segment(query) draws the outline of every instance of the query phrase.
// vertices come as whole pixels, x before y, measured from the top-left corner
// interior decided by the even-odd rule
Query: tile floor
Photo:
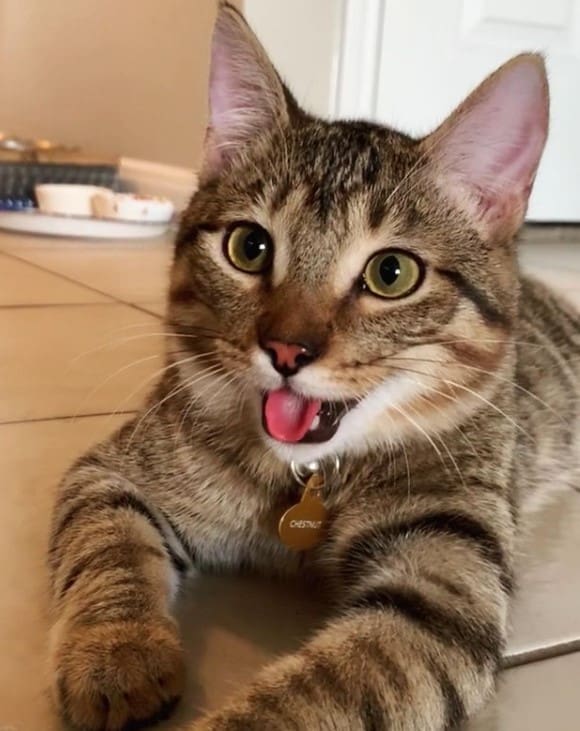
[[[0,730],[5,731],[62,731],[46,693],[45,644],[48,620],[44,554],[54,485],[67,465],[90,444],[107,435],[135,409],[160,365],[163,301],[171,250],[167,238],[144,243],[118,242],[111,244],[53,240],[0,233],[0,470],[0,582]],[[547,506],[531,530],[522,550],[521,590],[514,609],[508,662],[512,667],[503,673],[498,699],[469,727],[469,731],[575,731],[579,728],[580,620],[580,495],[566,493]],[[272,587],[267,582],[205,578],[195,588],[195,597],[185,597],[179,608],[190,665],[190,688],[176,718],[162,727],[175,730],[202,709],[216,706],[273,655],[295,648],[320,619],[321,609],[294,587]],[[564,228],[557,235],[535,231],[522,245],[523,266],[557,287],[580,307],[580,236]]]

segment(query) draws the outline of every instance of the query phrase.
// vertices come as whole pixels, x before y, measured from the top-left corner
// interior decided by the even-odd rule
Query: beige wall
[[[217,0],[0,0],[0,130],[79,144],[98,152],[122,155],[189,167],[197,165],[205,126],[209,43]]]
[[[263,43],[279,71],[298,100],[307,110],[325,117],[332,116],[334,110],[343,5],[342,0],[245,0],[244,5],[246,16]]]

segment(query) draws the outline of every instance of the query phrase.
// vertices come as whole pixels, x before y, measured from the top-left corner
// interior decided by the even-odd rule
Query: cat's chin
[[[418,426],[404,418],[397,425],[396,416],[402,413],[405,403],[410,402],[424,391],[422,385],[413,377],[406,374],[396,374],[389,377],[364,396],[346,402],[347,407],[337,420],[331,432],[325,434],[328,438],[319,440],[303,439],[275,439],[264,423],[264,404],[262,400],[262,433],[268,447],[284,462],[289,463],[293,461],[299,463],[328,459],[346,454],[364,454],[378,445],[391,444],[399,440],[405,428],[416,430]],[[328,403],[343,404],[342,400]],[[321,405],[326,402],[318,401]]]
[[[324,461],[343,453],[344,449],[336,449],[337,435],[325,442],[311,443],[304,442],[294,443],[282,442],[271,437],[264,431],[264,438],[268,447],[272,452],[282,463],[289,464],[293,462],[300,464],[304,464],[314,461]]]

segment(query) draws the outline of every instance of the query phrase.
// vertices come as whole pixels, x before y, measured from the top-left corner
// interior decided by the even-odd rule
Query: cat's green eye
[[[224,245],[224,253],[231,264],[237,269],[250,274],[257,274],[263,272],[271,266],[273,251],[273,246],[271,238],[267,231],[258,225],[241,223],[231,229],[226,238]]]
[[[400,298],[408,295],[415,291],[421,283],[423,278],[423,266],[415,257],[405,252],[396,250],[386,250],[376,254],[367,262],[363,274],[363,286],[377,296],[390,299]]]

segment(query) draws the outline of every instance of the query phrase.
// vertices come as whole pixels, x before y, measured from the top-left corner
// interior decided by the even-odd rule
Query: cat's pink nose
[[[316,355],[313,349],[304,344],[298,343],[290,343],[274,340],[267,340],[262,347],[269,355],[275,369],[284,376],[294,375],[300,368],[313,361]]]

